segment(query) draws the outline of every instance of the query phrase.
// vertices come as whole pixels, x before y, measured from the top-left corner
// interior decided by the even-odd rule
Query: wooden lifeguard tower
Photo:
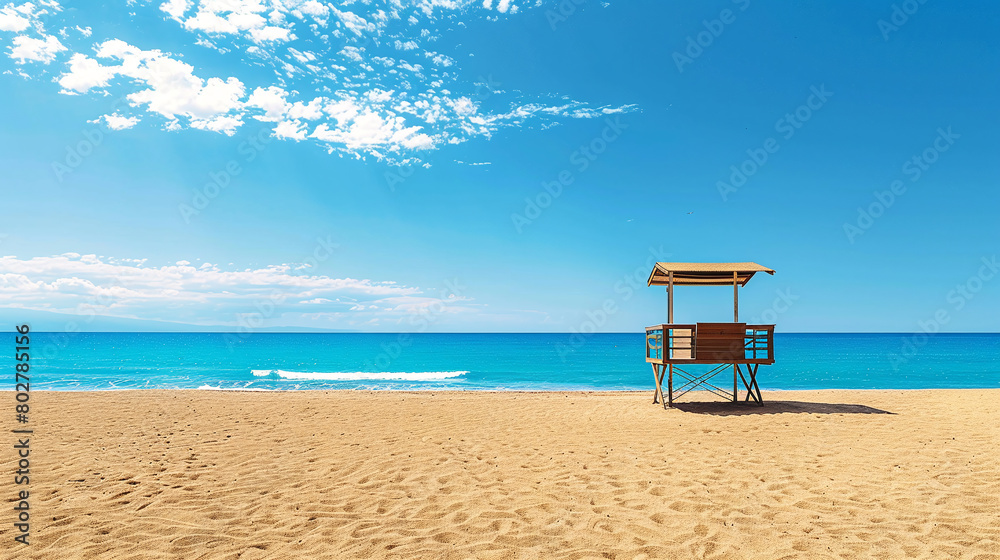
[[[663,400],[664,407],[673,406],[674,400],[699,387],[725,399],[737,402],[739,396],[738,381],[742,380],[746,393],[746,402],[752,398],[758,405],[764,405],[756,379],[758,367],[762,364],[769,365],[774,363],[773,346],[774,325],[750,325],[739,322],[738,288],[746,285],[758,271],[774,275],[773,270],[752,262],[734,263],[673,263],[657,262],[647,281],[647,286],[666,286],[667,298],[667,323],[646,327],[646,361],[652,365],[655,381],[654,404]],[[713,323],[673,324],[673,294],[675,286],[722,286],[733,285],[734,319],[733,323]],[[714,377],[731,367],[733,372],[732,392],[708,382]],[[713,366],[706,372],[690,372],[680,366],[702,364]],[[684,381],[675,391],[673,380],[675,374]],[[664,400],[662,385],[665,375],[667,379],[667,396]]]

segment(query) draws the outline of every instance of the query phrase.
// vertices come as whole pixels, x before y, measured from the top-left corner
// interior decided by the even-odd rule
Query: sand
[[[1000,390],[764,392],[767,405],[683,404],[669,411],[651,403],[651,393],[489,393],[128,391],[91,393],[34,392],[32,398],[31,554],[13,546],[12,509],[2,516],[0,557],[48,559],[90,558],[251,559],[350,558],[961,558],[1000,559]],[[13,449],[5,444],[0,460],[4,474],[15,469]],[[8,501],[16,491],[11,475],[3,475],[0,488]]]

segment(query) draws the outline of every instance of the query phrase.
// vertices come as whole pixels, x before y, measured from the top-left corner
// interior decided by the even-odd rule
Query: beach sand
[[[727,403],[683,404],[669,411],[651,403],[651,393],[316,392],[249,393],[200,391],[32,392],[30,554],[13,547],[12,509],[2,516],[0,557],[48,559],[95,558],[245,559],[356,558],[813,558],[1000,558],[1000,390],[765,392],[766,407]],[[8,443],[1,454],[3,497],[13,499],[15,455]]]

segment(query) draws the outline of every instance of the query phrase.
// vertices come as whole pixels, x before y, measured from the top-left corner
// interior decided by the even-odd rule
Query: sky
[[[826,4],[723,0],[693,3],[573,0],[243,1],[239,0],[0,3],[0,186],[4,198],[0,236],[0,316],[35,318],[44,330],[93,330],[127,322],[129,329],[326,329],[383,332],[635,332],[666,320],[665,290],[644,285],[654,262],[757,262],[776,270],[775,276],[759,274],[740,292],[741,320],[778,324],[777,332],[997,332],[1000,306],[1000,167],[1000,44],[1000,4],[846,1]],[[677,322],[730,320],[732,289],[689,287],[675,293]]]

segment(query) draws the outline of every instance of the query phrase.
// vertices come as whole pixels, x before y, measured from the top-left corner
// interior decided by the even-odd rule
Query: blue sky
[[[0,152],[5,211],[0,231],[0,304],[14,317],[43,311],[76,316],[85,331],[100,316],[174,323],[181,327],[296,327],[384,331],[634,331],[666,319],[663,289],[643,286],[652,261],[756,261],[778,271],[755,279],[740,293],[743,318],[778,323],[778,331],[996,331],[1000,294],[998,255],[1000,50],[995,35],[1000,7],[990,3],[844,2],[828,5],[725,1],[694,3],[494,0],[201,2],[177,1],[72,5],[47,2],[0,4]],[[688,287],[677,292],[677,321],[729,320],[731,290]]]

